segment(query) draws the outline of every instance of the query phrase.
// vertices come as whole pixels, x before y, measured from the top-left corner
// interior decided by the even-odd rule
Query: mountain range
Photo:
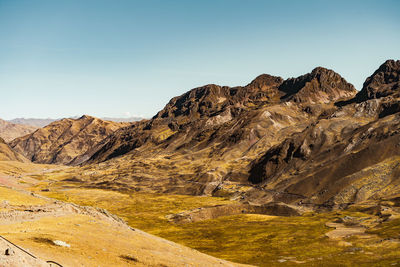
[[[210,84],[192,89],[172,99],[153,118],[130,122],[116,122],[86,115],[54,121],[43,127],[28,129],[4,121],[4,134],[20,135],[7,141],[0,138],[0,180],[7,188],[0,187],[4,201],[0,203],[12,216],[0,216],[7,228],[3,231],[36,251],[41,258],[50,258],[75,266],[74,256],[92,266],[107,261],[124,266],[128,264],[151,266],[158,264],[186,265],[192,258],[207,264],[237,265],[186,250],[185,264],[179,256],[183,248],[172,242],[149,235],[131,227],[139,228],[214,256],[239,263],[272,266],[300,264],[319,266],[329,263],[333,266],[388,265],[398,262],[400,205],[400,60],[387,60],[366,79],[360,91],[333,70],[318,67],[299,77],[286,79],[263,73],[245,86],[228,87]],[[130,241],[142,235],[150,247],[133,255],[143,244]],[[66,239],[74,249],[61,249],[54,244]],[[86,256],[102,249],[109,259]],[[34,224],[36,231],[21,231],[31,228],[19,224]],[[97,226],[105,220],[113,222],[112,226]],[[36,201],[38,205],[26,205],[26,199]],[[160,248],[163,257],[152,259],[158,252]],[[111,214],[103,208],[121,216],[126,222]],[[115,232],[123,233],[124,238],[115,238]]]
[[[63,119],[63,118],[54,119],[50,118],[43,119],[37,118],[17,118],[7,121],[14,124],[18,124],[32,126],[37,128],[41,128],[46,126],[55,121],[57,121]],[[120,118],[106,117],[103,117],[102,120],[104,120],[116,122],[130,122],[139,121],[145,118],[140,117],[138,117]],[[70,117],[70,119],[77,119],[81,116],[73,116],[75,117]]]
[[[70,119],[61,120],[31,134],[14,140],[9,144],[12,148],[34,162],[77,165],[106,162],[110,165],[117,165],[120,179],[111,178],[114,183],[143,188],[151,187],[154,191],[201,195],[232,195],[257,204],[279,201],[289,204],[307,203],[315,207],[322,206],[332,207],[390,195],[396,196],[399,192],[397,176],[397,164],[399,137],[399,85],[400,61],[388,60],[379,67],[365,82],[360,93],[334,70],[318,67],[301,77],[286,79],[265,74],[258,76],[246,86],[230,87],[211,84],[193,89],[180,96],[172,98],[168,104],[151,119],[127,124],[106,123],[100,120],[85,116],[76,120]],[[96,180],[87,181],[92,186],[108,184],[111,188],[114,184],[104,176]],[[379,171],[385,174],[373,179],[368,173]]]

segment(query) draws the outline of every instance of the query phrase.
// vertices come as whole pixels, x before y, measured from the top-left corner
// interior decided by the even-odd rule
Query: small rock
[[[53,244],[64,247],[68,247],[69,249],[70,245],[63,241],[57,240],[56,240],[52,242],[55,243]]]
[[[5,251],[5,255],[10,256],[15,254],[15,253],[11,248],[7,248]]]

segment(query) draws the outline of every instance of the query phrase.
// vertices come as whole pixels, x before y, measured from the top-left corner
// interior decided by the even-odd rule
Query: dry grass
[[[127,220],[130,225],[167,239],[184,245],[216,257],[236,262],[264,266],[289,266],[296,263],[308,266],[354,266],[355,261],[359,266],[382,266],[397,262],[400,258],[400,244],[390,244],[380,245],[380,237],[375,235],[373,239],[351,238],[352,247],[342,247],[339,243],[326,237],[325,233],[333,229],[324,226],[326,222],[345,216],[358,216],[367,217],[371,215],[355,212],[312,214],[295,217],[283,217],[260,215],[242,215],[228,216],[194,223],[182,224],[175,224],[168,221],[165,215],[199,207],[211,206],[231,202],[220,198],[202,197],[171,195],[163,195],[148,193],[134,193],[128,194],[96,189],[69,189],[43,193],[50,196],[84,205],[92,205],[104,208]],[[399,233],[397,227],[389,224],[387,229],[393,229],[394,233]]]
[[[400,263],[400,244],[395,240],[387,239],[400,236],[400,220],[394,220],[382,224],[369,230],[370,238],[365,238],[354,236],[342,240],[352,244],[346,248],[337,241],[328,239],[324,234],[333,229],[324,226],[326,222],[332,221],[339,217],[348,216],[363,217],[375,220],[374,216],[354,211],[347,211],[316,214],[308,214],[297,217],[279,217],[260,215],[242,215],[228,216],[194,223],[182,224],[175,224],[168,221],[165,216],[170,214],[202,207],[232,203],[228,200],[223,198],[160,194],[140,192],[119,192],[107,190],[80,188],[83,184],[65,181],[75,175],[76,171],[69,169],[65,169],[49,174],[38,176],[41,182],[32,187],[36,192],[51,197],[83,205],[88,205],[104,208],[126,220],[131,226],[198,250],[216,257],[242,263],[253,264],[263,266],[292,266],[293,264],[307,266],[385,266]],[[114,265],[134,263],[138,264],[143,261],[139,256],[131,251],[120,251],[107,257],[113,257]],[[102,243],[93,237],[85,236],[84,231],[95,231],[86,227],[83,232],[72,230],[68,235],[82,234],[82,244],[87,240]],[[30,236],[34,238],[45,238],[52,239],[56,237],[44,233]],[[76,229],[75,222],[70,222],[67,227],[60,227],[61,232],[67,229]],[[24,239],[28,247],[40,243]],[[58,239],[73,242],[62,234]],[[85,257],[97,257],[101,261],[103,256],[91,255],[85,255]],[[40,192],[44,188],[49,188],[50,192]],[[58,248],[47,244],[49,250]],[[87,220],[77,224],[90,224]],[[90,251],[97,251],[98,248],[90,248]],[[127,256],[139,261],[128,260]],[[100,171],[95,175],[101,175]]]
[[[0,201],[3,201],[3,204],[7,203],[11,205],[42,205],[48,203],[48,201],[43,199],[34,197],[29,194],[25,192],[13,190],[2,186],[0,186]]]
[[[196,251],[167,241],[137,230],[133,231],[114,222],[83,214],[69,214],[54,217],[50,215],[34,219],[19,219],[12,216],[0,218],[0,235],[23,247],[40,258],[46,260],[52,260],[60,263],[64,266],[125,266],[129,265],[142,266],[159,266],[163,264],[170,266],[230,266],[228,263],[200,253]],[[23,204],[27,205],[34,204],[44,204],[41,199],[10,189],[1,187],[0,202],[5,200],[14,205]],[[57,240],[65,242],[71,247],[58,246],[53,243]]]

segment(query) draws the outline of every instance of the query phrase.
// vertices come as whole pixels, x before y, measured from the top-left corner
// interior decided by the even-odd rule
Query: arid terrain
[[[0,140],[0,235],[38,257],[34,258],[2,239],[0,245],[1,250],[12,249],[12,255],[0,255],[0,264],[16,266],[23,264],[46,266],[46,261],[52,260],[64,266],[116,266],[120,265],[165,266],[236,266],[242,264],[261,266],[400,266],[400,60],[388,60],[366,79],[360,92],[333,70],[318,67],[299,77],[286,79],[262,73],[246,86],[229,87],[211,84],[195,88],[170,100],[168,104],[151,119],[132,122],[112,122],[85,115],[76,119],[63,119],[12,140]]]

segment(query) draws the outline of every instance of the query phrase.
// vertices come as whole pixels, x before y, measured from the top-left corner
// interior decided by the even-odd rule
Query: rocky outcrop
[[[287,79],[278,89],[284,93],[281,99],[305,103],[327,103],[352,97],[356,94],[356,90],[353,85],[349,83],[337,73],[331,70],[317,66],[312,72],[296,78]]]
[[[357,95],[357,101],[364,101],[368,99],[374,99],[389,96],[391,95],[396,97],[400,97],[400,60],[388,60],[380,66],[371,76],[367,78],[363,85],[362,89]]]

